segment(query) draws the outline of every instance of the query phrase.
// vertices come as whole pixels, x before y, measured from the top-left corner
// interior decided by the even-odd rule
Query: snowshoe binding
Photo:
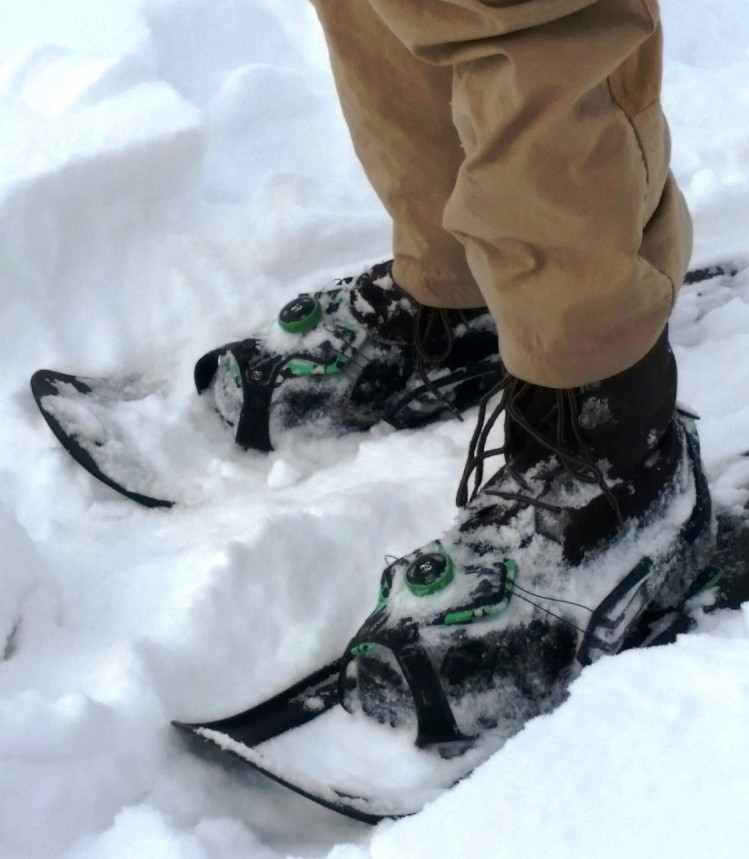
[[[382,419],[397,428],[418,427],[446,414],[457,415],[478,403],[482,395],[496,383],[500,372],[495,326],[487,310],[440,310],[421,306],[398,287],[391,275],[391,261],[373,267],[357,278],[339,279],[331,289],[301,295],[282,307],[276,328],[265,337],[229,343],[203,356],[194,368],[197,391],[210,397],[222,418],[234,431],[239,446],[268,451],[282,430],[302,426],[332,435],[367,429]]]

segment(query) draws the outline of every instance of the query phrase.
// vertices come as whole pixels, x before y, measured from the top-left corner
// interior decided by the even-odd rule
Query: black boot
[[[266,336],[230,343],[202,357],[195,367],[197,391],[208,394],[225,422],[234,428],[236,441],[243,447],[268,451],[284,429],[303,426],[319,435],[364,430],[383,420],[398,428],[419,426],[446,414],[457,414],[476,404],[496,382],[500,373],[496,328],[487,310],[440,310],[419,305],[397,286],[391,276],[391,261],[373,267],[357,278],[340,279],[332,288],[311,294],[302,294],[282,308],[276,326]]]
[[[528,718],[557,706],[581,667],[602,655],[645,641],[647,622],[683,605],[708,559],[712,541],[710,502],[692,419],[675,409],[676,375],[674,360],[665,333],[648,355],[629,370],[597,384],[569,390],[546,389],[506,376],[493,394],[502,394],[499,406],[490,414],[484,401],[457,500],[463,509],[455,526],[444,537],[391,564],[383,573],[379,605],[352,641],[343,662],[349,699],[358,698],[366,713],[394,724],[414,715],[420,744],[461,742],[497,725],[505,735],[519,730]],[[505,444],[487,452],[488,437],[502,411],[505,416]],[[500,452],[506,463],[481,487],[484,459]],[[473,478],[475,488],[469,499],[468,486]]]

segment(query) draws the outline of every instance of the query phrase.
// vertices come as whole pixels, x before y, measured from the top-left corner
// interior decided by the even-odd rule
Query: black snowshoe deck
[[[210,760],[227,763],[228,755],[290,790],[322,806],[352,819],[369,824],[413,814],[468,774],[502,745],[506,737],[488,737],[460,757],[444,758],[437,752],[417,748],[407,730],[397,731],[378,724],[361,713],[351,714],[343,709],[338,692],[338,679],[340,664],[337,660],[296,683],[287,690],[246,711],[223,720],[193,724],[173,722],[184,733],[189,749]],[[321,761],[324,767],[331,750],[348,765],[347,773],[318,774],[315,770]],[[403,769],[423,776],[423,782],[417,777],[403,778]]]

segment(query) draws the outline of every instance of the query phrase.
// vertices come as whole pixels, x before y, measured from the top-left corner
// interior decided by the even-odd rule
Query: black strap
[[[608,615],[630,591],[634,597],[635,590],[648,576],[653,565],[649,558],[643,558],[612,590],[593,611],[577,654],[577,660],[583,666],[589,665],[593,660],[592,651],[598,649],[605,653],[613,652],[616,648],[611,646],[597,635],[600,631],[616,629],[622,620],[621,616],[609,620]],[[621,644],[617,640],[616,645]]]
[[[417,643],[410,643],[393,651],[411,693],[417,718],[417,732],[416,745],[420,747],[446,743],[465,742],[469,740],[458,728],[440,678],[425,649]]]
[[[237,444],[246,449],[251,448],[267,452],[273,449],[270,437],[270,406],[277,375],[285,361],[277,355],[262,354],[258,348],[258,341],[244,341],[233,353],[240,368],[243,393],[243,403],[235,438]]]
[[[194,374],[197,389],[200,394],[209,387],[215,375],[220,357],[228,352],[233,355],[239,366],[243,397],[242,407],[235,435],[235,442],[244,449],[251,448],[267,452],[273,449],[270,437],[270,406],[277,375],[286,360],[280,356],[261,350],[259,340],[248,339],[243,341],[230,343],[206,354],[197,362]]]
[[[419,631],[414,623],[402,624],[395,628],[382,627],[381,623],[366,623],[350,643],[342,660],[339,681],[342,702],[346,683],[346,671],[354,657],[356,648],[361,645],[376,645],[389,650],[395,657],[411,695],[417,720],[416,746],[422,747],[460,743],[468,743],[473,739],[463,734],[457,725],[440,677],[426,650],[419,642]]]

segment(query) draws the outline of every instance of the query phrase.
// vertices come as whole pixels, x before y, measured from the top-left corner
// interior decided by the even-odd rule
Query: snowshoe
[[[200,723],[175,722],[193,751],[225,767],[232,760],[333,811],[367,823],[412,814],[460,780],[502,746],[506,738],[500,726],[486,731],[475,740],[467,740],[448,730],[449,742],[417,747],[416,716],[404,716],[412,706],[401,672],[383,659],[384,651],[369,653],[370,662],[365,667],[366,648],[357,648],[360,672],[357,681],[364,699],[370,701],[370,716],[358,705],[345,712],[340,702],[352,693],[347,665],[351,652],[256,706],[225,719]],[[737,608],[749,599],[749,509],[742,514],[722,510],[718,516],[717,548],[710,564],[695,581],[689,593],[695,596],[694,607],[670,618],[667,636],[661,622],[664,615],[652,616],[659,633],[645,642],[627,637],[622,648],[671,642],[677,632],[688,632],[700,612]],[[458,660],[448,660],[462,681],[469,675],[481,674],[482,647],[488,636],[477,636]],[[505,671],[511,671],[513,660],[524,657],[523,649],[503,653]],[[400,687],[383,708],[376,707],[387,687]],[[389,724],[393,714],[401,728],[393,731]],[[476,698],[464,698],[463,706],[475,706]],[[421,710],[434,711],[427,696]],[[426,685],[417,679],[414,688],[423,691]],[[371,683],[379,687],[377,696],[371,696]],[[397,767],[383,766],[383,761],[397,761]],[[444,700],[442,691],[437,693],[438,701]],[[512,599],[523,595],[517,590]]]
[[[34,373],[31,380],[32,393],[47,424],[65,450],[86,470],[100,481],[124,496],[144,506],[154,508],[170,508],[176,499],[172,497],[169,476],[160,473],[161,454],[152,452],[154,442],[160,446],[163,433],[163,423],[157,437],[153,439],[149,420],[155,411],[160,418],[159,409],[153,409],[153,400],[158,397],[161,385],[138,375],[110,378],[80,377],[44,369]]]
[[[383,722],[393,724],[415,719],[419,745],[462,743],[500,725],[503,732],[517,732],[529,718],[557,707],[580,668],[602,655],[616,653],[634,636],[643,615],[680,609],[713,550],[711,506],[692,418],[674,411],[676,383],[675,364],[665,336],[636,367],[598,384],[565,392],[544,389],[506,377],[499,407],[477,430],[458,499],[463,509],[454,528],[444,537],[389,565],[382,576],[379,606],[350,643],[346,658],[352,688],[346,700]],[[506,412],[504,466],[468,499],[468,483],[475,472],[481,481],[487,436],[502,410]]]

